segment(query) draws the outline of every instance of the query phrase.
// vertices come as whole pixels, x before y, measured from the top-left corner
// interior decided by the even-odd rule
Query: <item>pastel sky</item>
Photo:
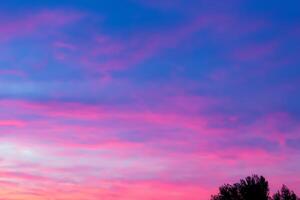
[[[256,174],[264,175],[270,182],[272,190],[278,189],[283,183],[299,194],[300,190],[300,1],[258,0],[103,0],[11,0],[1,2],[0,9],[0,200],[7,200],[206,200],[225,182],[237,181],[247,175]]]

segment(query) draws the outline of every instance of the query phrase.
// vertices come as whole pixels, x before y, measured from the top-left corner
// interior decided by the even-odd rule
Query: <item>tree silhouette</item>
[[[219,194],[217,195],[213,195],[211,198],[211,200],[242,200],[241,196],[239,192],[239,190],[236,184],[233,185],[227,184],[222,186],[219,189]]]
[[[272,199],[269,195],[269,188],[268,183],[264,177],[262,176],[252,175],[254,176],[249,176],[244,179],[241,179],[239,183],[236,183],[232,185],[228,184],[223,185],[219,188],[219,192],[217,195],[213,195],[211,196],[211,200],[300,200],[293,191],[290,191],[284,184],[282,187],[281,191],[279,191],[275,194],[274,194]]]
[[[252,177],[248,177],[244,179],[246,180],[241,180],[239,184],[238,185],[239,188],[238,189],[243,200],[268,200],[269,194],[269,188],[268,183],[265,179],[265,178],[261,176],[253,175]]]
[[[281,191],[279,191],[273,195],[273,200],[299,200],[299,199],[296,194],[292,191],[290,191],[284,184],[281,189]]]

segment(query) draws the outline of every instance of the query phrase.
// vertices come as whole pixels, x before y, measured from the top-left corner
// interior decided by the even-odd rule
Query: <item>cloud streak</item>
[[[230,182],[253,173],[263,174],[272,182],[274,189],[283,183],[300,192],[298,177],[300,163],[298,143],[300,134],[299,83],[297,48],[297,29],[292,17],[267,9],[267,15],[259,15],[259,7],[251,7],[251,1],[242,5],[231,0],[226,6],[204,1],[187,4],[183,1],[169,2],[119,1],[122,11],[108,2],[91,2],[83,5],[79,2],[71,4],[46,1],[29,10],[22,9],[19,15],[14,15],[16,7],[1,14],[0,27],[0,128],[0,196],[8,200],[40,200],[48,198],[70,200],[95,200],[100,198],[110,200],[156,200],[207,199],[223,182]],[[285,28],[286,32],[280,31],[279,21]]]

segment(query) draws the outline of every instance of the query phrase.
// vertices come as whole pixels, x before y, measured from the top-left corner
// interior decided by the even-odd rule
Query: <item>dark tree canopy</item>
[[[273,195],[273,200],[299,200],[299,199],[294,192],[289,190],[284,184],[281,189],[281,191],[279,191]]]
[[[242,200],[241,196],[240,195],[238,187],[237,187],[235,183],[235,185],[226,184],[226,185],[221,186],[219,189],[219,194],[217,195],[212,196],[211,200]]]
[[[268,183],[264,177],[262,176],[252,175],[254,176],[249,176],[244,179],[240,180],[240,182],[232,185],[228,184],[223,185],[219,188],[219,192],[217,195],[213,195],[211,196],[211,200],[300,200],[293,191],[291,191],[285,186],[282,187],[281,191],[278,191],[275,195],[274,193],[273,198],[270,197],[269,192],[269,187]]]
[[[251,176],[253,177],[247,177],[239,182],[233,185],[228,184],[224,185],[219,188],[219,194],[217,195],[212,196],[211,200],[268,200],[269,192],[268,182],[266,181],[264,177],[255,175]]]
[[[268,200],[269,194],[269,188],[268,183],[265,179],[265,178],[261,176],[259,177],[256,175],[255,175],[251,177],[247,177],[245,180],[241,180],[240,183],[241,184],[238,184],[239,189],[238,189],[243,200]]]

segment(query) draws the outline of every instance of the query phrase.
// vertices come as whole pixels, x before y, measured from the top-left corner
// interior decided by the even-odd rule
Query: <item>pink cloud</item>
[[[24,127],[26,124],[26,122],[19,120],[1,120],[0,118],[0,127]]]
[[[7,69],[5,70],[0,70],[0,76],[12,75],[14,76],[21,77],[25,77],[27,76],[25,72],[20,70],[13,70]]]
[[[234,52],[234,59],[241,61],[254,61],[260,59],[268,58],[270,55],[274,55],[274,51],[276,51],[276,48],[278,45],[272,42],[268,44],[253,44],[246,46],[241,47]]]
[[[209,16],[201,15],[201,16],[194,18],[186,23],[186,24],[174,27],[167,30],[161,30],[150,33],[144,32],[130,34],[128,38],[116,38],[104,34],[100,34],[88,41],[77,45],[82,53],[80,54],[78,62],[85,66],[90,70],[91,69],[102,72],[108,71],[121,70],[133,67],[146,60],[170,48],[175,48],[186,40],[193,36],[196,33],[209,28],[211,21]],[[78,56],[72,56],[72,58],[78,60]]]
[[[220,13],[212,13],[189,14],[185,21],[170,28],[164,28],[148,31],[139,29],[120,36],[105,33],[106,29],[92,27],[92,31],[86,27],[94,24],[77,24],[82,17],[81,13],[59,10],[46,10],[0,21],[0,41],[10,41],[16,39],[55,33],[56,38],[50,37],[41,45],[47,56],[42,62],[34,62],[40,57],[33,54],[34,63],[45,63],[43,70],[31,69],[26,74],[14,69],[0,70],[1,78],[23,78],[34,85],[33,90],[26,91],[27,85],[21,81],[12,87],[19,93],[12,98],[28,100],[12,100],[10,87],[3,86],[4,97],[0,102],[0,196],[4,196],[7,200],[42,200],[46,198],[69,200],[141,200],[196,200],[207,199],[222,184],[255,173],[261,173],[270,177],[276,188],[285,180],[299,191],[297,176],[300,172],[298,168],[299,149],[288,146],[287,141],[299,138],[300,126],[294,116],[286,112],[271,112],[263,107],[267,104],[255,103],[255,108],[241,109],[239,99],[231,88],[222,92],[214,83],[221,81],[222,89],[226,82],[233,80],[231,70],[217,70],[207,76],[215,82],[203,80],[189,80],[183,71],[174,72],[170,69],[172,78],[156,83],[148,81],[138,82],[115,78],[120,74],[127,77],[128,69],[141,65],[149,59],[159,56],[170,49],[184,53],[185,48],[192,48],[197,51],[202,48],[200,42],[205,43],[212,35],[222,47],[236,39],[258,32],[267,24],[260,20],[246,20]],[[229,52],[229,57],[239,62],[244,61],[263,60],[273,55],[279,45],[271,43],[243,45]],[[164,9],[177,9],[183,1],[148,1],[143,4]],[[7,56],[14,66],[30,67],[27,62],[19,61],[17,56]],[[281,90],[298,91],[290,85],[283,85]],[[61,32],[70,25],[74,32]],[[244,71],[243,75],[233,79],[243,79],[249,74]],[[94,81],[98,75],[103,75],[103,79]],[[203,70],[203,74],[210,71],[209,66]],[[186,67],[189,73],[195,71],[190,67]],[[47,60],[50,53],[54,60]],[[248,95],[250,99],[258,96]],[[236,81],[231,86],[235,89]],[[215,51],[228,50],[221,48]],[[286,172],[278,172],[281,168]]]
[[[147,60],[170,49],[175,49],[193,39],[194,36],[198,33],[209,33],[212,35],[220,37],[224,40],[224,33],[227,37],[225,43],[231,40],[235,35],[240,37],[249,35],[249,33],[257,32],[265,28],[266,22],[257,20],[247,20],[247,26],[242,25],[241,21],[228,15],[222,13],[216,14],[208,13],[204,13],[188,19],[185,24],[182,24],[166,29],[149,32],[141,32],[129,34],[128,38],[117,38],[104,34],[99,34],[94,38],[83,44],[79,44],[81,53],[80,56],[74,56],[71,58],[75,59],[89,70],[94,70],[99,72],[103,72],[119,70],[123,70],[134,67]],[[269,49],[264,46],[259,49],[259,51],[255,51],[255,55],[264,56]],[[239,58],[253,55],[251,46],[250,49],[244,51],[242,56],[239,50],[238,56]],[[272,43],[270,47],[273,48]]]
[[[5,20],[0,21],[0,39],[5,41],[13,38],[18,37],[27,36],[31,34],[36,34],[36,32],[46,28],[53,28],[62,27],[67,24],[69,24],[81,18],[82,15],[77,13],[71,12],[65,12],[57,10],[52,11],[48,10],[44,10],[33,14],[28,14],[19,18],[20,17],[13,18],[5,21]]]
[[[28,174],[24,173],[14,172],[4,171],[0,171],[0,175],[3,180],[3,178],[6,179],[20,179],[22,180],[35,182],[38,181],[43,181],[48,180],[47,178],[35,175]]]

